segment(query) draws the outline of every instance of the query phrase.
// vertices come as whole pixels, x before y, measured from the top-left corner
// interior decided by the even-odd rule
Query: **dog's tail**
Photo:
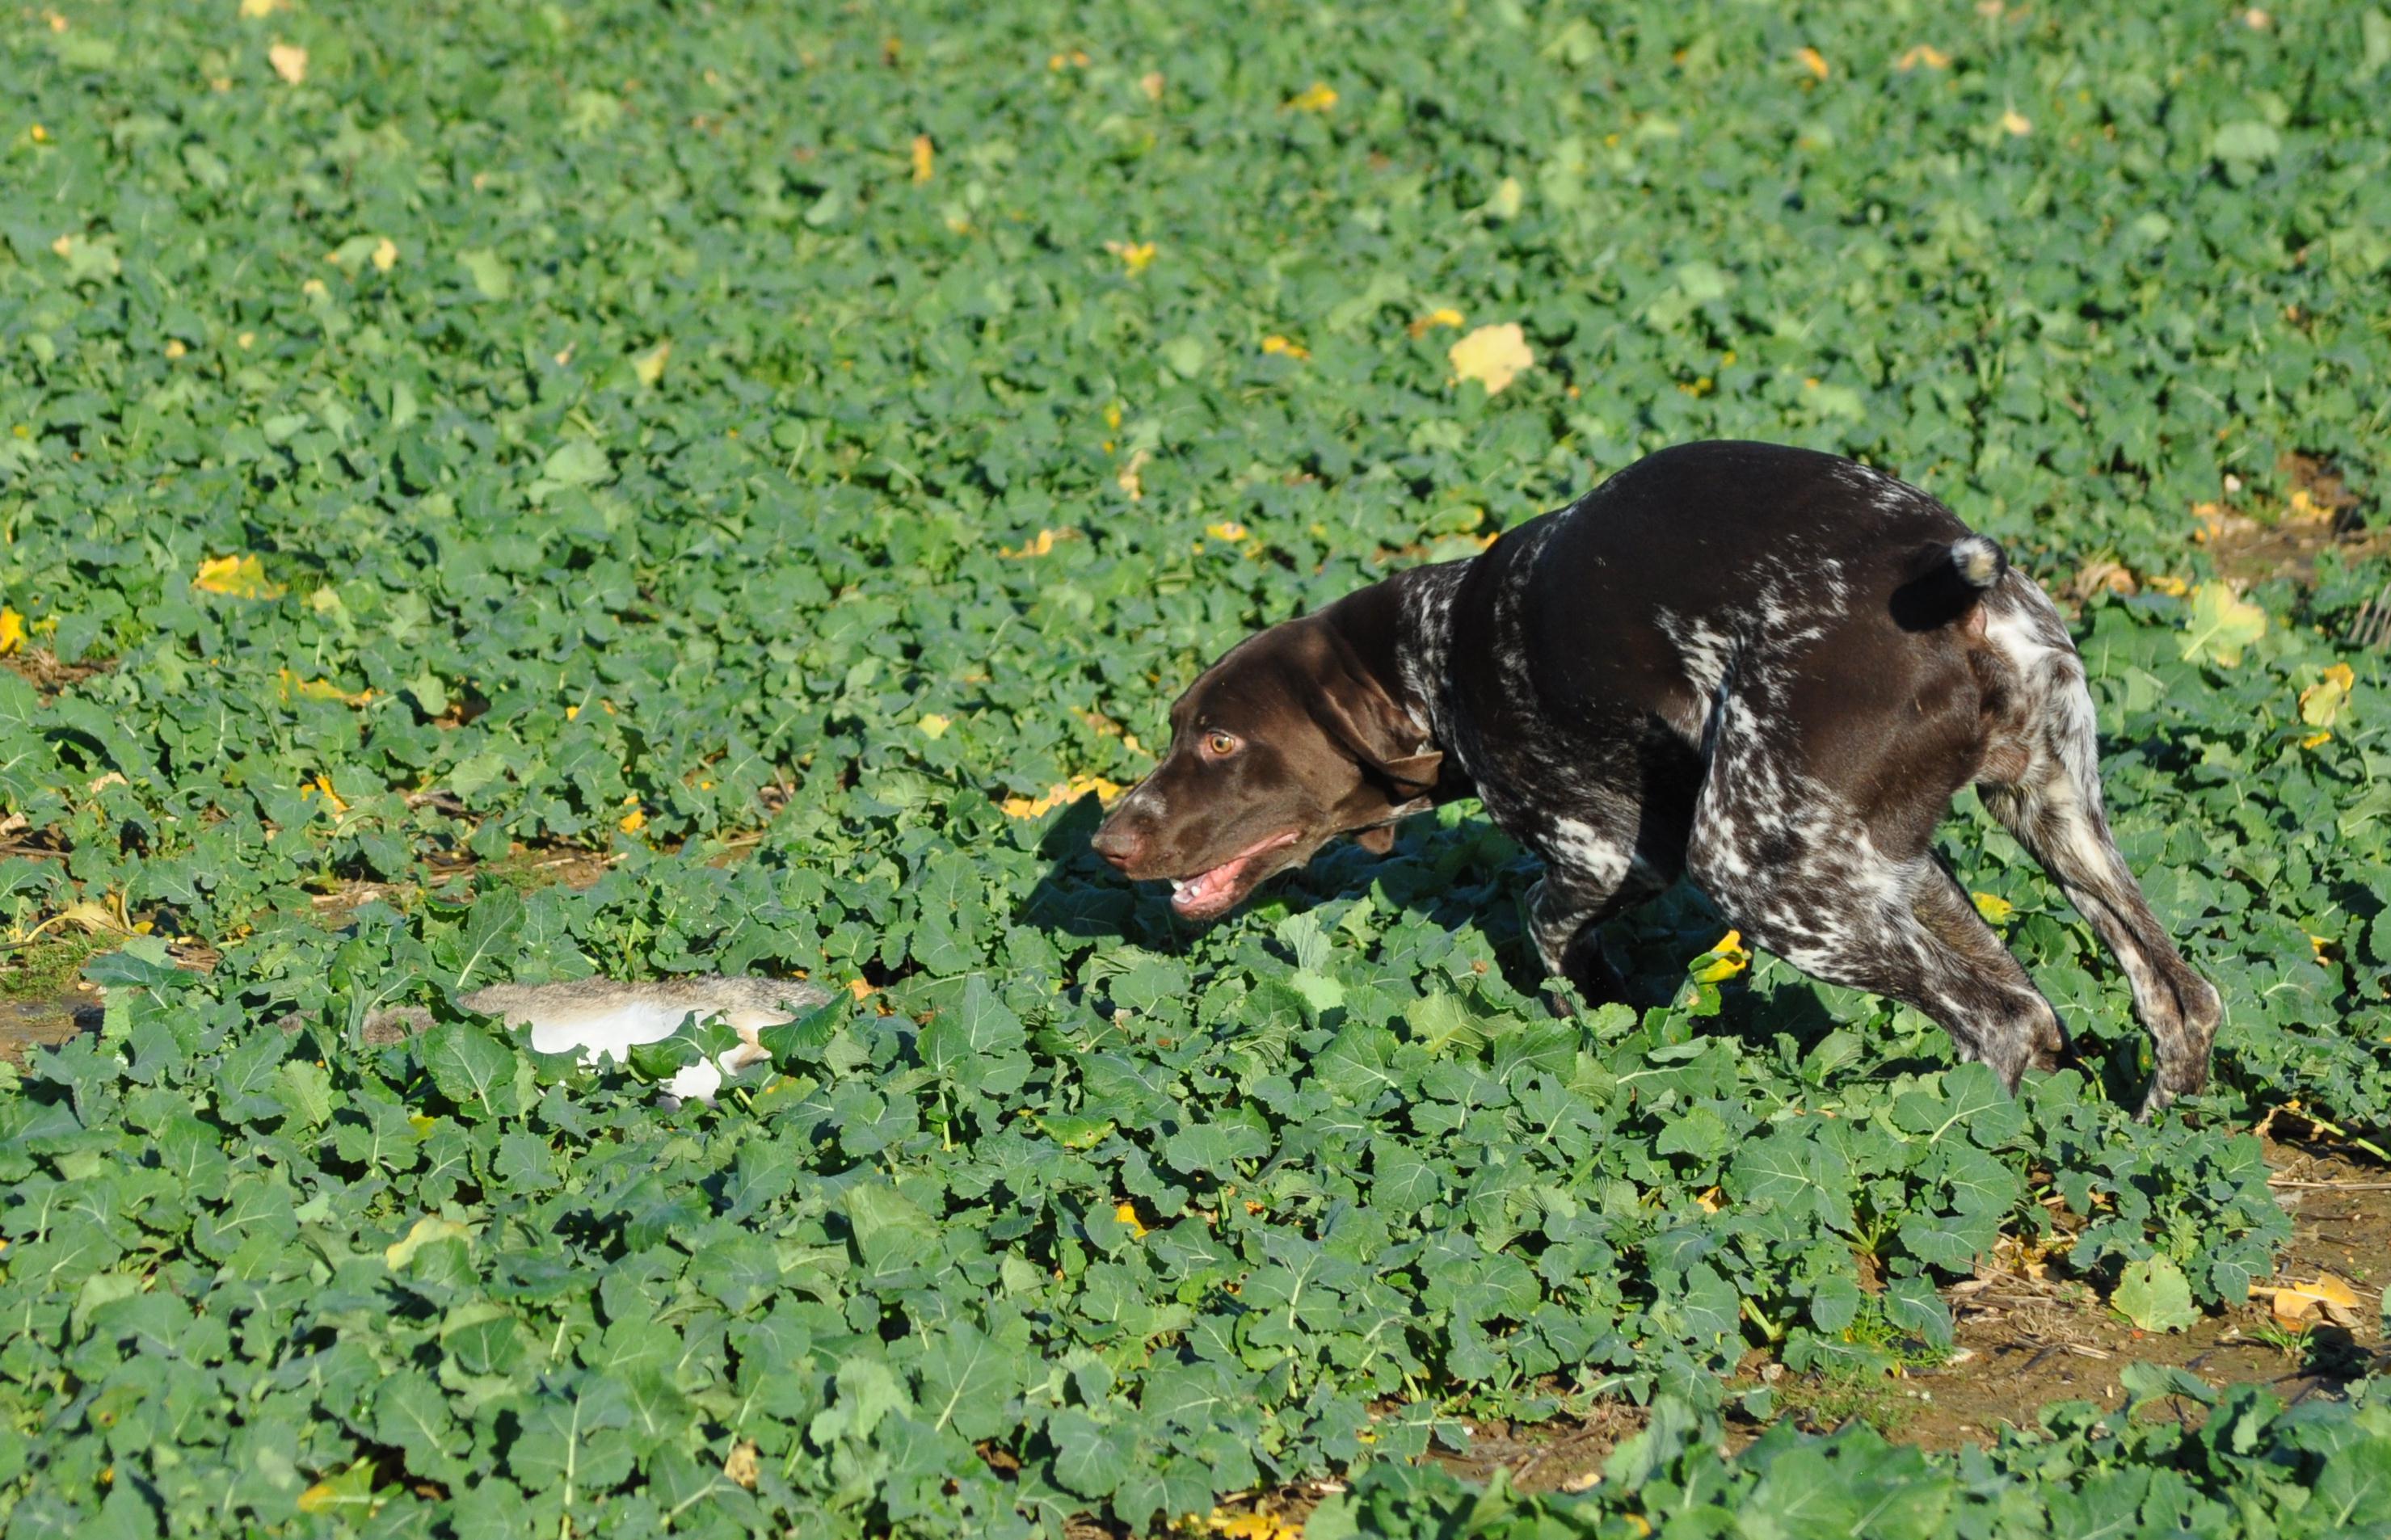
[[[1947,549],[1950,569],[1967,586],[1980,591],[1990,589],[2008,570],[2008,562],[2005,552],[1997,543],[1982,535],[1970,535],[1950,543]]]
[[[1906,630],[1924,631],[1968,620],[1980,632],[1983,622],[1977,602],[1998,583],[2009,568],[2005,552],[1997,543],[1981,535],[1969,535],[1945,544],[1926,546],[1917,552],[1908,569],[1915,575],[1892,595],[1893,618]]]

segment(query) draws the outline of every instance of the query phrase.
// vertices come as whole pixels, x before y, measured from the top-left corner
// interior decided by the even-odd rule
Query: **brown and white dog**
[[[1093,836],[1096,850],[1132,879],[1170,878],[1176,913],[1208,921],[1342,834],[1383,852],[1400,818],[1465,795],[1546,863],[1531,912],[1543,963],[1595,1003],[1620,997],[1622,984],[1598,946],[1599,923],[1687,874],[1750,940],[1816,977],[1912,1003],[2013,1088],[2026,1068],[2053,1066],[2068,1042],[2055,1012],[1929,848],[1957,790],[1975,783],[1991,811],[2050,872],[2123,965],[2157,1063],[2144,1114],[2204,1085],[2221,1003],[2153,917],[2106,828],[2084,667],[2058,612],[2039,588],[1931,496],[1855,461],[1785,446],[1725,442],[1672,447],[1625,469],[1571,506],[1511,529],[1479,557],[1406,571],[1240,642],[1173,705],[1170,751]]]

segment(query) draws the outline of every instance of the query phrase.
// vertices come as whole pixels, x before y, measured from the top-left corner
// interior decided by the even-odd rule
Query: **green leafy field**
[[[1718,1428],[1672,1409],[1616,1454],[1604,1482],[1586,1496],[1519,1498],[1505,1490],[1471,1491],[1440,1470],[1375,1465],[1348,1495],[1330,1498],[1302,1528],[1307,1540],[1342,1540],[1360,1534],[1461,1540],[1558,1540],[1564,1536],[1868,1536],[1875,1540],[1931,1540],[1945,1535],[2027,1540],[2057,1535],[2266,1534],[2329,1540],[2384,1534],[2383,1503],[2391,1487],[2391,1421],[2375,1392],[2352,1417],[2339,1408],[2286,1411],[2264,1391],[2239,1387],[2192,1432],[2170,1419],[2113,1424],[2080,1403],[2054,1410],[2041,1432],[1946,1458],[1888,1445],[1867,1430],[1822,1442],[1774,1431],[1732,1461],[1715,1453]],[[2131,1412],[2182,1385],[2126,1369]],[[2192,1381],[2202,1399],[2216,1403],[2216,1392]]]
[[[1238,1492],[1377,1461],[1320,1522],[1426,1534],[1481,1500],[1398,1464],[1468,1417],[1535,1420],[1622,1396],[1668,1408],[1632,1470],[1582,1504],[1485,1498],[1466,1534],[1612,1533],[1814,1479],[1992,1534],[2047,1497],[2168,1528],[2178,1497],[2315,1534],[2323,1494],[2391,1482],[2383,1412],[2238,1405],[2197,1440],[2058,1414],[2049,1433],[1954,1462],[1777,1434],[1736,1466],[1686,1429],[1777,1408],[1727,1376],[1755,1349],[1806,1375],[1934,1355],[1952,1326],[1939,1291],[2009,1234],[2137,1301],[2238,1301],[2287,1231],[2249,1121],[2287,1103],[2377,1144],[2391,1122],[2391,775],[2384,654],[2343,640],[2391,566],[2321,556],[2313,582],[2224,586],[2194,511],[2297,531],[2336,471],[2362,524],[2386,468],[2391,17],[2356,5],[2039,6],[1257,7],[802,7],[62,4],[0,22],[0,896],[29,969],[64,935],[147,925],[92,962],[107,1022],[0,1086],[0,1521],[29,1534],[1055,1534],[1077,1514],[1142,1530]],[[1651,446],[1705,436],[1761,436],[1861,455],[1939,494],[2054,589],[2080,596],[2117,833],[2158,911],[2229,1000],[2213,1094],[2134,1127],[2144,1068],[2123,983],[2054,886],[1969,804],[1946,845],[2088,1055],[2011,1101],[1919,1016],[1759,961],[1687,975],[1724,926],[1685,890],[1617,927],[1622,958],[1660,1008],[1554,1023],[1536,1005],[1519,911],[1533,868],[1467,805],[1406,831],[1390,860],[1339,850],[1200,936],[1087,856],[1100,790],[1141,774],[1177,688],[1243,633],[1560,503]],[[769,1081],[666,1115],[638,1078],[536,1062],[450,1003],[491,978],[796,971],[869,992],[775,1034]],[[1534,363],[1497,395],[1454,376],[1455,342],[1517,322]],[[368,1015],[404,1003],[443,1017],[428,1037],[369,1046]],[[613,861],[593,887],[540,885],[541,862],[579,848]],[[1839,1533],[1833,1513],[1762,1503],[1789,1534]]]

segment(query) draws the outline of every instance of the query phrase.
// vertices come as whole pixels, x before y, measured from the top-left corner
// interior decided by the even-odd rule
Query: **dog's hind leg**
[[[2078,654],[2049,601],[2022,575],[2011,573],[1987,609],[1986,641],[2015,675],[2007,684],[2015,694],[1987,763],[1997,776],[1979,787],[1987,808],[2051,874],[2119,962],[2130,984],[2138,1016],[2152,1038],[2157,1070],[2140,1110],[2145,1119],[2178,1095],[2196,1093],[2206,1084],[2213,1040],[2223,1012],[2217,989],[2192,970],[2152,912],[2113,838],[2103,814],[2094,711]]]
[[[1820,978],[1911,1003],[1944,1028],[1963,1057],[1987,1064],[2012,1091],[2028,1068],[2053,1066],[2066,1044],[2056,1013],[1928,848],[1935,821],[1948,806],[1948,783],[1901,777],[1903,745],[1897,736],[1853,732],[1847,743],[1878,745],[1880,763],[1842,762],[1849,785],[1873,790],[1906,786],[1901,795],[1878,797],[1864,816],[1848,793],[1804,771],[1802,742],[1780,730],[1773,737],[1761,727],[1784,717],[1729,696],[1718,711],[1712,757],[1695,811],[1687,871],[1729,921],[1753,943]]]
[[[1749,864],[1742,874],[1729,874],[1698,843],[1694,879],[1750,941],[1821,979],[1882,995],[1915,1006],[1946,1030],[1962,1058],[1986,1063],[2013,1092],[2027,1068],[2054,1068],[2068,1044],[2055,1011],[1945,870],[1923,854],[1899,862],[1879,862],[1864,830],[1854,825],[1833,842],[1789,863]]]

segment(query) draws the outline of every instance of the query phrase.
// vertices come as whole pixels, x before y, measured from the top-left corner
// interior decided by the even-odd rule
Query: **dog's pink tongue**
[[[1174,909],[1183,913],[1201,911],[1214,903],[1232,890],[1236,876],[1249,858],[1240,857],[1183,882],[1174,892],[1171,902]]]

